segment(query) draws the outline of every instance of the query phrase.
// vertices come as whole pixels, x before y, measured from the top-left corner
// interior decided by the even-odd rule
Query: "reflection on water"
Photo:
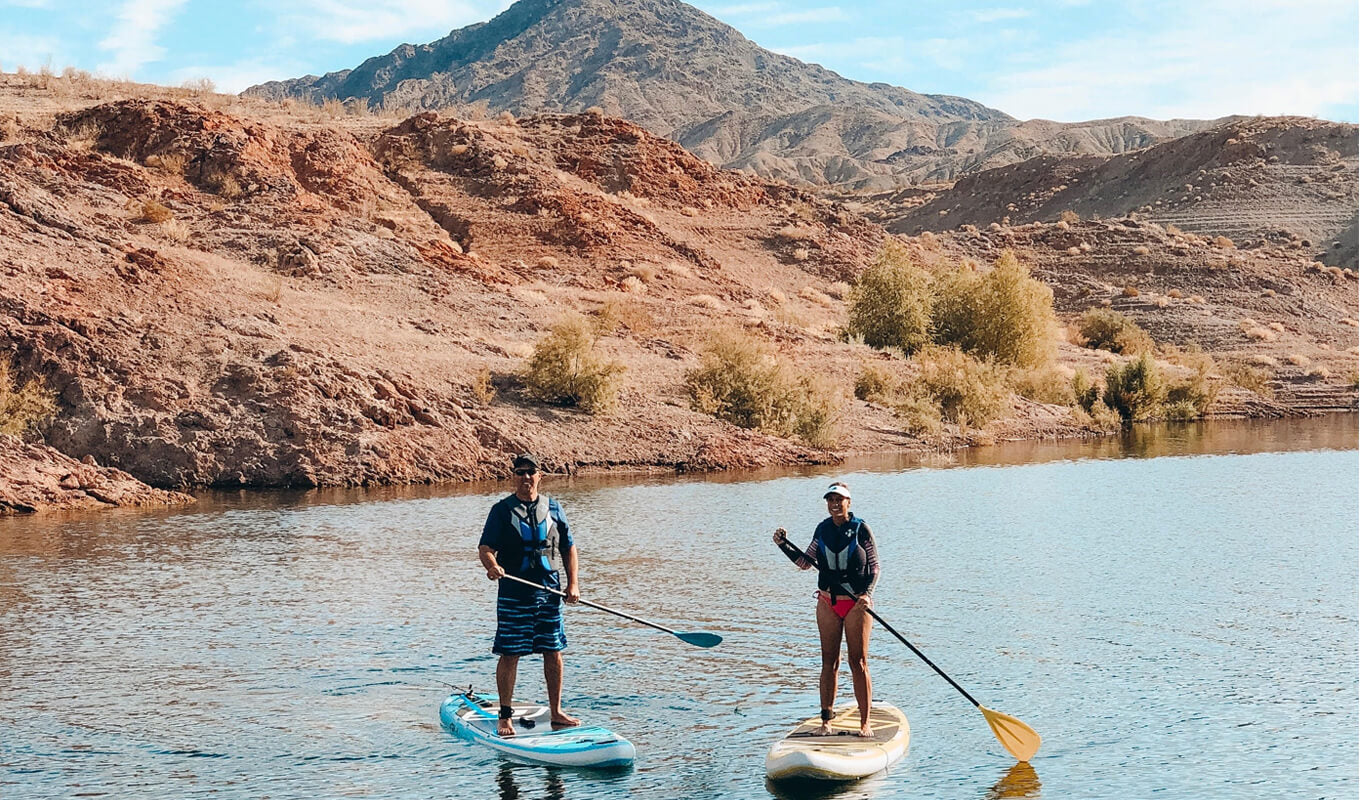
[[[567,610],[566,707],[631,739],[639,752],[634,769],[602,774],[517,764],[444,731],[436,716],[449,685],[493,690],[493,590],[474,558],[481,521],[503,486],[209,496],[194,508],[0,520],[0,797],[11,800],[104,796],[126,798],[506,797],[634,800],[783,798],[1020,797],[1049,797],[1356,797],[1360,656],[1355,417],[1298,423],[1166,427],[1099,443],[987,447],[940,464],[879,462],[793,472],[670,480],[546,479],[574,524],[585,597],[678,630],[712,630],[725,640],[708,651],[583,606]],[[818,658],[811,574],[792,572],[768,533],[781,524],[804,542],[825,512],[819,494],[828,473],[846,478],[855,490],[855,510],[874,526],[883,567],[875,608],[981,702],[1015,713],[1045,736],[1032,769],[1013,763],[971,706],[897,642],[880,632],[869,650],[876,696],[905,710],[913,726],[910,751],[890,772],[848,786],[775,787],[764,780],[764,752],[795,723],[816,713]],[[536,661],[521,671],[524,699],[542,700]]]
[[[1039,798],[1041,786],[1036,770],[1027,762],[1019,762],[1014,765],[991,789],[985,796],[985,800],[1003,800],[1007,798]]]
[[[508,761],[502,761],[498,767],[497,780],[501,800],[530,800],[563,800],[567,797],[566,788],[561,769],[554,767],[540,767],[529,765],[515,765]],[[531,787],[527,793],[522,793],[519,781],[524,780],[525,785]]]

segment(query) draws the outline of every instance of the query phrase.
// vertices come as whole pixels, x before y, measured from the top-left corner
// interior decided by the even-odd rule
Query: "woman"
[[[847,645],[855,696],[860,714],[860,737],[873,737],[870,723],[871,683],[867,665],[867,654],[872,620],[866,610],[872,606],[872,592],[879,575],[879,568],[873,536],[867,524],[852,514],[850,491],[846,483],[834,482],[824,494],[830,516],[819,524],[805,552],[788,542],[786,529],[778,528],[774,534],[774,542],[802,570],[818,567],[817,620],[821,644],[822,666],[820,679],[821,725],[816,735],[831,735],[830,722],[836,694],[842,635]]]

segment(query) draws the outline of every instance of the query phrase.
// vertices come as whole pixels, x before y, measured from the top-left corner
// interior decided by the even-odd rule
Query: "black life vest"
[[[860,540],[863,520],[853,516],[846,528],[841,528],[832,523],[826,525],[818,539],[817,565],[819,572],[819,589],[844,596],[847,587],[858,596],[868,590],[873,577],[869,572],[867,554]],[[838,541],[828,543],[827,529]],[[841,545],[839,549],[832,549],[833,544]]]

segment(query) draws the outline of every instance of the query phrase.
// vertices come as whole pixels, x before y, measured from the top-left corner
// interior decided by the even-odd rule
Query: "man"
[[[489,514],[478,546],[479,557],[490,581],[510,575],[564,592],[569,603],[579,600],[576,552],[567,521],[557,501],[539,493],[541,475],[538,460],[530,454],[519,454],[513,461],[515,493],[494,504]],[[511,707],[519,659],[525,655],[542,654],[552,725],[560,727],[579,725],[579,720],[564,713],[561,708],[563,661],[561,652],[566,646],[559,595],[509,580],[500,580],[497,603],[497,629],[492,651],[499,656],[496,675],[500,706],[498,736],[514,736]],[[567,586],[562,590],[559,575],[565,570]]]

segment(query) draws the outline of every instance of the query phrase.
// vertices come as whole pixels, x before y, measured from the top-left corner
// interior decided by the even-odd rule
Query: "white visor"
[[[833,484],[828,488],[824,494],[824,499],[833,495],[838,495],[847,499],[851,497],[850,491],[845,485]]]

